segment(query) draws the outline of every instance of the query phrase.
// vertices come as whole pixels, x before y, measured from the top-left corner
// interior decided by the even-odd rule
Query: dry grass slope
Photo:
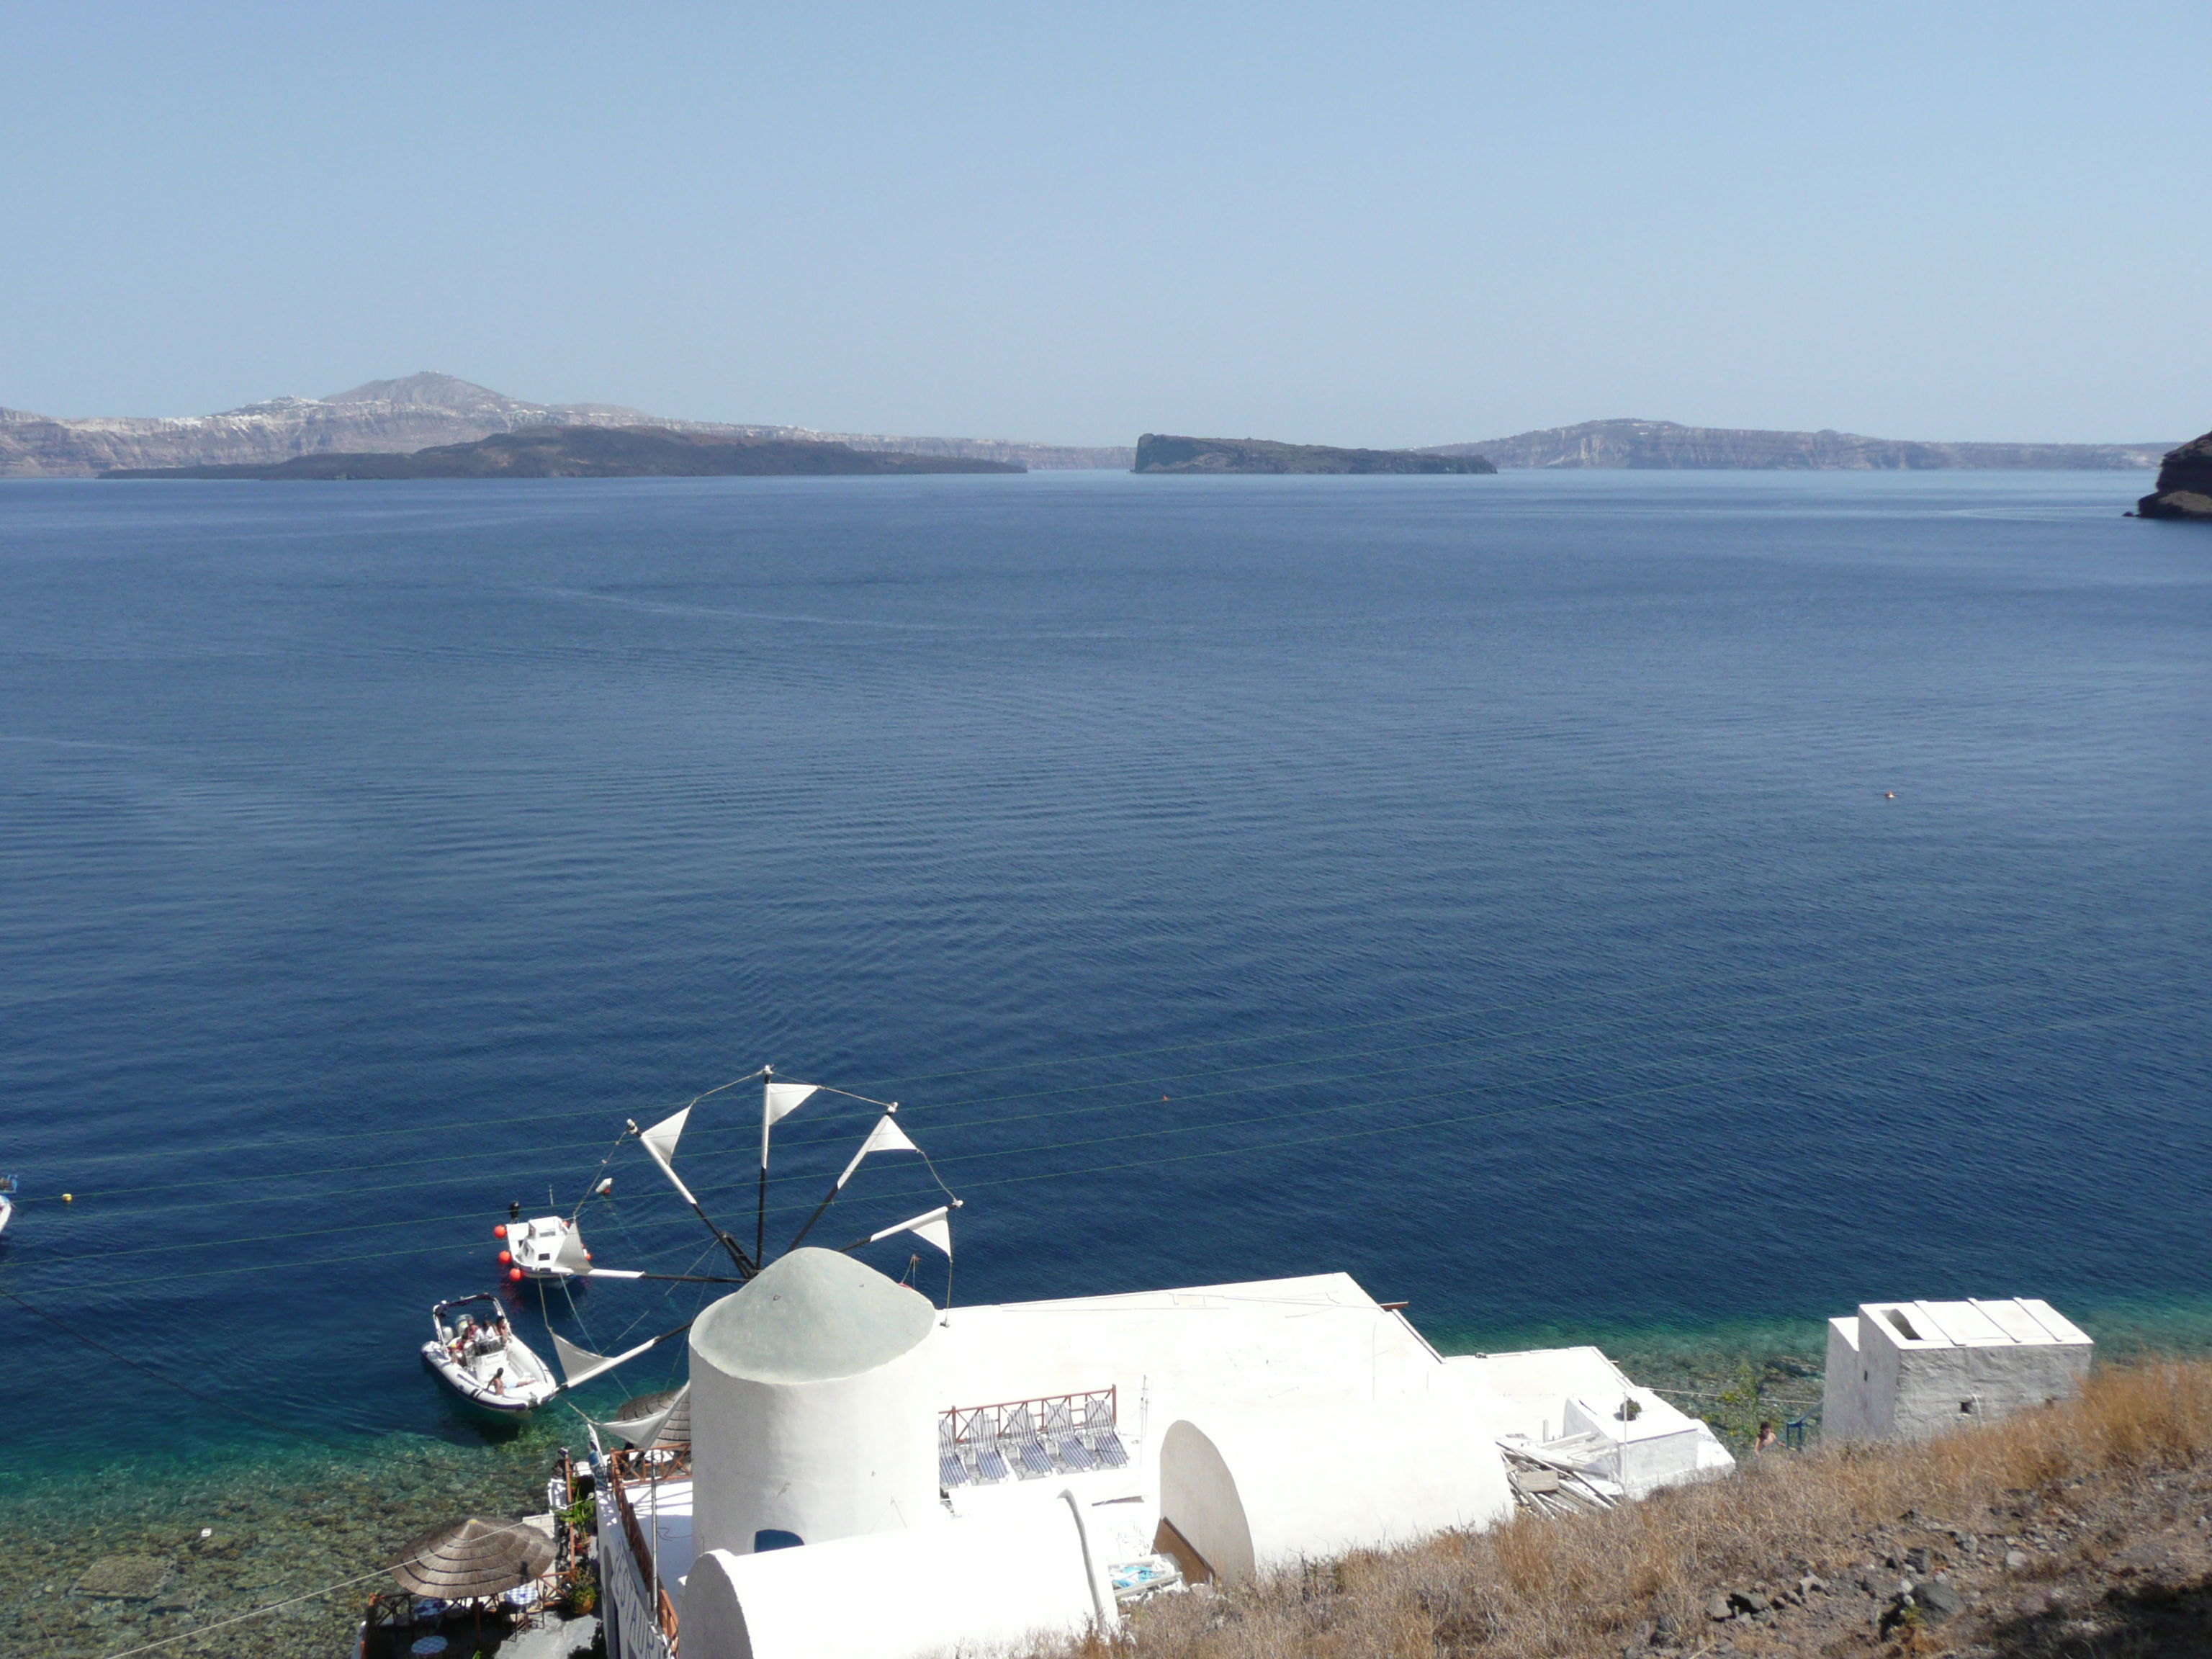
[[[1453,1534],[1407,1551],[1351,1556],[1230,1593],[1164,1596],[1131,1619],[1113,1646],[1128,1659],[1571,1659],[1668,1649],[1752,1654],[1942,1653],[2110,1656],[2212,1653],[2212,1545],[2205,1522],[2212,1481],[2212,1364],[2158,1362],[2100,1370],[2081,1400],[1929,1443],[1764,1455],[1733,1476],[1600,1516],[1562,1522],[1525,1516],[1483,1534]],[[1918,1572],[1956,1588],[1964,1607],[1941,1623],[1893,1611],[1899,1584]],[[1770,1609],[1721,1621],[1711,1617],[1712,1598],[1733,1591]]]

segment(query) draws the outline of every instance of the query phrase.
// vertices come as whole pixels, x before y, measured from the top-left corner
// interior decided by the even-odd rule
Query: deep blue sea
[[[2212,532],[2124,520],[2138,475],[1586,473],[1436,478],[988,477],[334,484],[0,483],[0,1170],[21,1170],[23,1201],[0,1248],[0,1286],[149,1369],[134,1370],[0,1299],[0,1464],[32,1484],[118,1457],[461,1430],[416,1359],[431,1301],[494,1285],[495,1222],[576,1203],[620,1133],[757,1066],[889,1100],[959,1195],[952,1297],[970,1303],[1346,1269],[1452,1347],[1810,1324],[1873,1297],[2042,1295],[2100,1332],[2191,1336],[2212,1310]],[[710,1242],[631,1145],[582,1224],[600,1264],[713,1272]],[[759,1097],[737,1090],[702,1104],[678,1162],[720,1221],[751,1237]],[[794,1230],[873,1115],[824,1095],[779,1128],[769,1233]],[[550,1310],[570,1338],[604,1347],[674,1324],[708,1291],[600,1285]],[[915,1158],[869,1160],[813,1241],[839,1244],[935,1201]],[[867,1251],[877,1265],[945,1295],[943,1259],[906,1237]]]

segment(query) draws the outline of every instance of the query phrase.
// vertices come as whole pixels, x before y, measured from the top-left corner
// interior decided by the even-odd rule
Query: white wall
[[[964,1656],[1060,1644],[1100,1626],[1109,1635],[1119,1621],[1103,1561],[1090,1548],[1080,1506],[1065,1498],[1005,1517],[945,1520],[913,1533],[857,1538],[747,1556],[717,1550],[696,1559],[680,1608],[682,1659],[914,1659],[956,1652]]]
[[[1571,1397],[1565,1401],[1563,1437],[1593,1433],[1613,1443],[1613,1449],[1593,1472],[1619,1482],[1631,1498],[1640,1498],[1662,1486],[1690,1479],[1699,1472],[1699,1443],[1710,1437],[1710,1432],[1648,1390],[1630,1388],[1592,1400]],[[1636,1401],[1638,1415],[1625,1421],[1619,1416],[1624,1397]]]
[[[757,1532],[769,1528],[795,1534],[808,1545],[926,1523],[939,1513],[935,1404],[927,1343],[886,1364],[854,1376],[809,1382],[766,1382],[727,1375],[695,1352],[691,1366],[697,1547],[750,1554]]]
[[[2073,1396],[2085,1382],[2094,1350],[2091,1340],[2044,1302],[2024,1299],[1988,1303],[1908,1302],[1863,1304],[1855,1320],[1831,1322],[1827,1376],[1824,1387],[1824,1438],[1838,1441],[1892,1437],[1923,1438]]]
[[[1821,1436],[1825,1440],[1844,1441],[1864,1437],[1868,1432],[1864,1419],[1865,1370],[1858,1340],[1858,1317],[1855,1316],[1829,1320],[1823,1390]]]
[[[1454,1395],[1437,1393],[1374,1401],[1224,1407],[1172,1425],[1160,1443],[1161,1515],[1186,1535],[1225,1583],[1352,1551],[1412,1542],[1451,1528],[1484,1527],[1510,1516],[1513,1505],[1502,1459],[1489,1425]]]

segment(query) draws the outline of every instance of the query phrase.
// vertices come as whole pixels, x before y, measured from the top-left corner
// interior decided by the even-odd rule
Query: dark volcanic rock
[[[2212,432],[2170,451],[2165,455],[2154,493],[2141,499],[2136,510],[2139,517],[2212,522]]]
[[[1133,471],[1141,473],[1486,474],[1496,472],[1495,465],[1482,457],[1293,444],[1257,440],[1229,440],[1146,434],[1139,439]]]
[[[564,426],[496,434],[471,443],[430,447],[408,453],[362,453],[301,456],[272,465],[205,465],[167,469],[118,469],[102,475],[107,478],[144,479],[350,480],[765,476],[836,476],[931,473],[1011,473],[1026,471],[1019,463],[858,450],[841,442],[728,439],[650,426],[601,427]]]

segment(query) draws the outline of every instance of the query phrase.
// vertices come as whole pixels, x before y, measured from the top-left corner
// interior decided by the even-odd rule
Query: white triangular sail
[[[819,1085],[771,1082],[764,1085],[762,1133],[762,1167],[764,1171],[768,1168],[770,1127],[796,1109],[818,1089]]]
[[[640,1133],[640,1140],[648,1155],[686,1202],[696,1206],[696,1200],[673,1170],[672,1161],[678,1142],[686,1125],[690,1107],[688,1106]]]
[[[679,1139],[686,1127],[690,1107],[687,1106],[641,1133],[641,1140],[649,1152],[659,1162],[672,1159]]]
[[[645,1352],[671,1334],[666,1332],[611,1358],[597,1355],[570,1344],[556,1333],[553,1334],[554,1347],[565,1378],[564,1388],[574,1388]]]
[[[919,1152],[920,1149],[906,1134],[890,1115],[886,1114],[872,1130],[838,1178],[834,1190],[842,1191],[865,1157],[872,1152],[906,1151]]]
[[[663,1444],[689,1443],[689,1386],[688,1382],[661,1409],[637,1418],[611,1419],[599,1425],[637,1449],[649,1450]]]
[[[551,1334],[556,1355],[568,1385],[572,1386],[605,1369],[608,1362],[601,1356],[582,1349],[570,1343],[556,1332]]]
[[[949,1221],[950,1206],[940,1206],[929,1212],[884,1229],[872,1235],[866,1242],[872,1243],[903,1231],[912,1232],[933,1245],[950,1258],[952,1253]]]
[[[554,1255],[555,1265],[572,1273],[588,1273],[591,1269],[591,1259],[577,1230],[572,1225],[562,1228]]]
[[[908,1231],[936,1247],[950,1259],[952,1254],[952,1245],[948,1215],[940,1212],[934,1219],[921,1221],[909,1227]]]

